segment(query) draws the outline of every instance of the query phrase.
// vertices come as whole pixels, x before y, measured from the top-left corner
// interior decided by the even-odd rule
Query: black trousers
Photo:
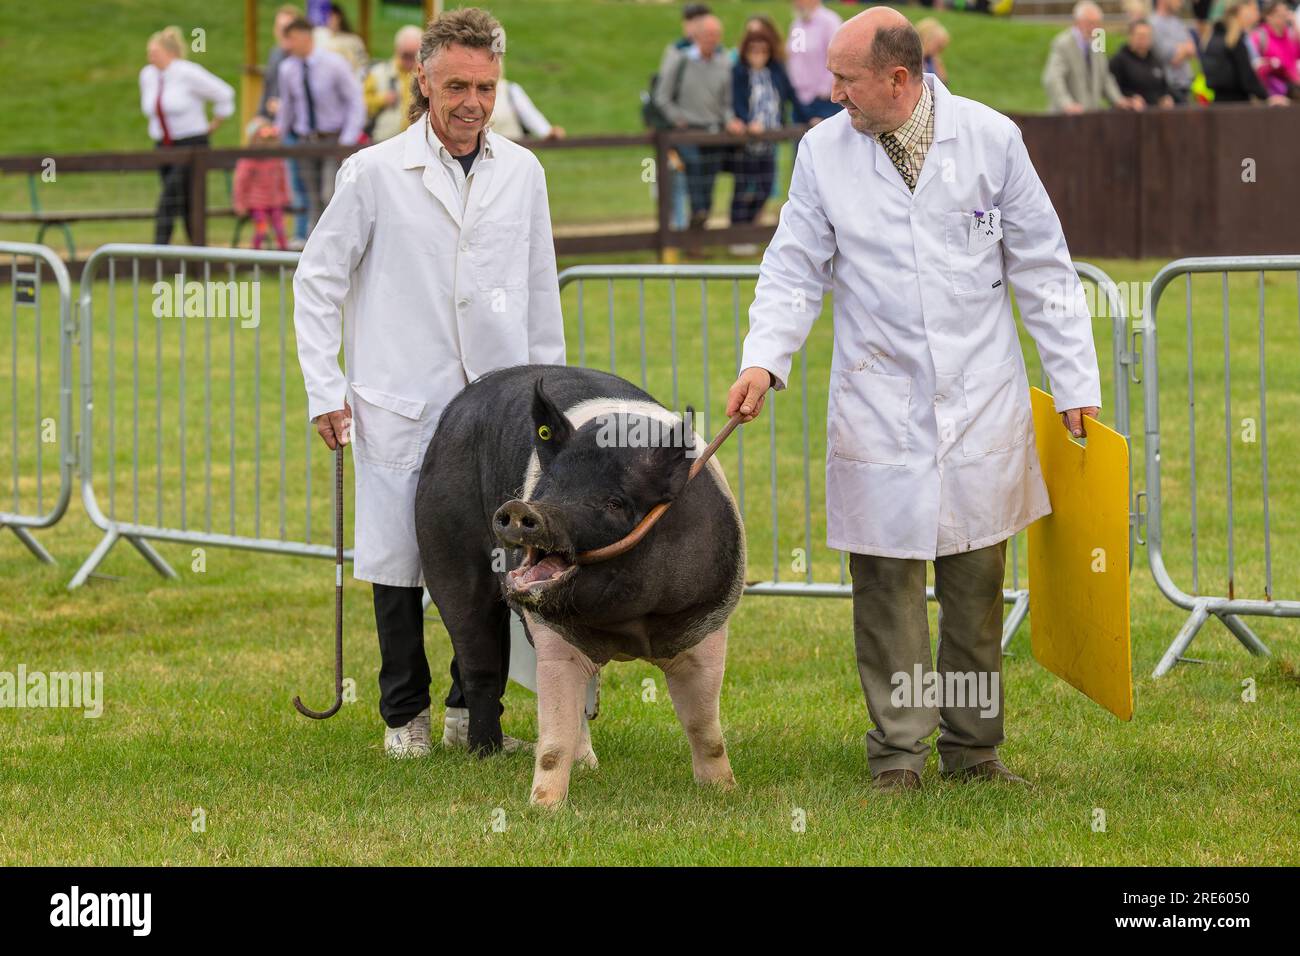
[[[684,145],[677,148],[684,165],[692,217],[708,214],[712,207],[714,187],[717,175],[722,169],[724,160],[731,148],[723,146],[702,146]]]
[[[154,244],[169,244],[175,220],[179,217],[185,224],[187,236],[192,243],[194,231],[190,219],[189,198],[192,175],[190,165],[161,165],[160,172],[162,188],[156,212]],[[209,140],[206,135],[174,139],[172,145],[177,147],[194,146],[208,146]],[[166,148],[159,143],[158,148]]]
[[[389,728],[401,727],[430,705],[431,676],[424,646],[423,619],[423,589],[418,587],[399,587],[375,583],[372,587],[381,661],[379,680],[381,716]],[[443,705],[450,708],[467,708],[461,687],[458,665],[454,653],[450,665],[451,687]],[[501,639],[501,683],[499,696],[504,694],[509,667],[509,619],[508,615]]]
[[[731,224],[736,225],[752,224],[770,196],[775,176],[776,154],[769,144],[761,144],[769,148],[754,151],[744,147],[737,149],[732,161],[734,177],[734,184],[731,211]]]

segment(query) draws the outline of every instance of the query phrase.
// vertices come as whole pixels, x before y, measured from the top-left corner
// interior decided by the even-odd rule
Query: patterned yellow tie
[[[887,133],[879,136],[878,140],[897,169],[910,190],[915,191],[916,180],[902,146],[893,134]]]

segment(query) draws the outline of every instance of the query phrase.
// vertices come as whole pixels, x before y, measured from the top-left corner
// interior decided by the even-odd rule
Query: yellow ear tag
[[[551,429],[546,425],[541,425],[538,429],[538,436],[544,441],[550,440],[551,435]]]

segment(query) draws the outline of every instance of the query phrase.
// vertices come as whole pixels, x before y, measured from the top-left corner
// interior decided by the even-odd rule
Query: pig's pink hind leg
[[[727,632],[724,626],[693,647],[671,659],[654,661],[664,671],[673,705],[690,743],[695,781],[702,784],[716,784],[728,788],[735,786],[735,779],[730,766],[720,724],[719,707],[721,687],[724,676]]]
[[[593,661],[533,615],[528,615],[527,621],[537,654],[538,740],[536,747],[534,775],[530,798],[531,803],[546,806],[556,806],[566,799],[572,765],[576,757],[593,766],[595,759],[583,718],[586,684],[600,669]]]

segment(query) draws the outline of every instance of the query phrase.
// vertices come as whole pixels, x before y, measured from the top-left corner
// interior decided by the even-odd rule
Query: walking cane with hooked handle
[[[344,569],[343,494],[344,472],[344,446],[340,441],[336,449],[335,476],[335,536],[336,558],[335,593],[335,685],[336,699],[330,708],[322,712],[314,711],[303,704],[299,696],[294,697],[293,704],[300,713],[309,718],[321,720],[331,717],[339,711],[343,702],[343,591]]]

